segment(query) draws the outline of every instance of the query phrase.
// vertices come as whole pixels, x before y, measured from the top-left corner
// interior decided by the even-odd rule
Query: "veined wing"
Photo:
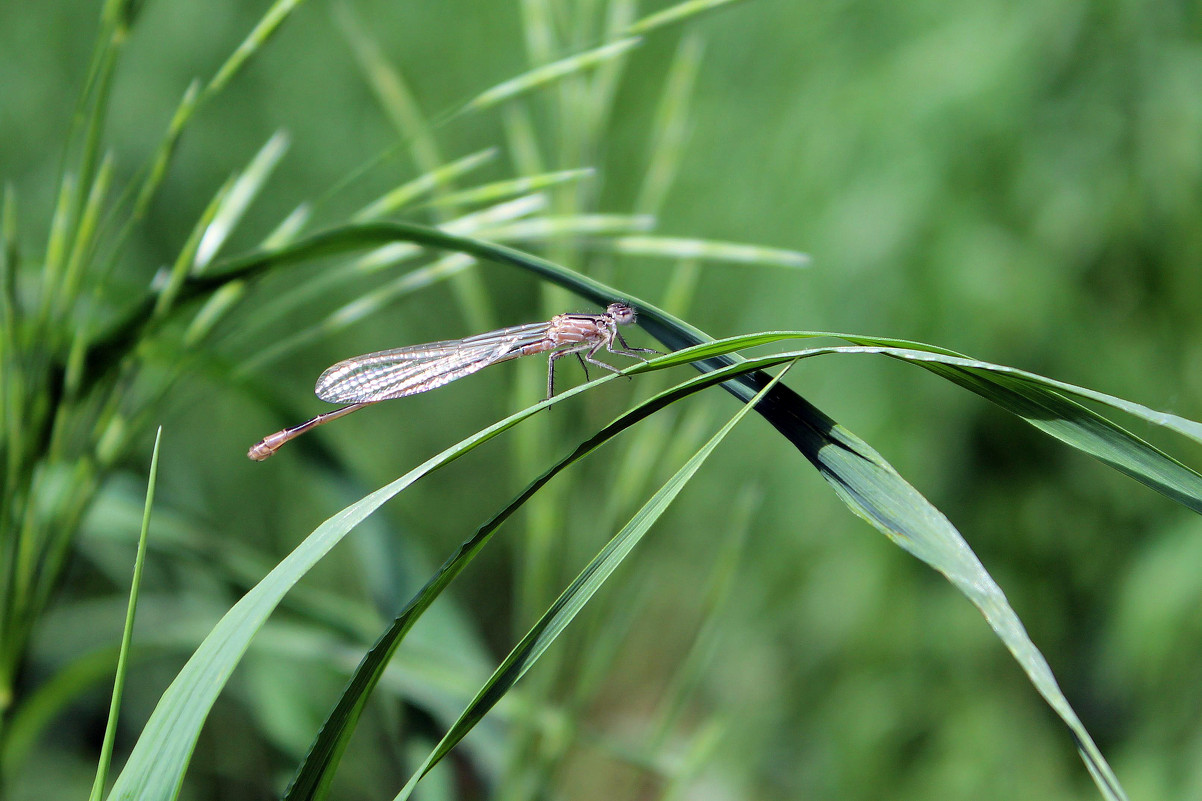
[[[544,340],[549,323],[534,323],[497,330],[460,340],[449,340],[382,351],[351,358],[333,365],[320,376],[315,388],[316,395],[322,400],[333,403],[356,403],[381,401],[420,393],[438,387],[500,361],[522,355],[521,349]]]

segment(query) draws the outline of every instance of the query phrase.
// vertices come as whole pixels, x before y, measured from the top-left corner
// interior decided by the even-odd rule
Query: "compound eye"
[[[608,306],[607,313],[613,318],[616,323],[624,325],[633,322],[636,316],[635,310],[629,305],[624,303],[616,302]]]

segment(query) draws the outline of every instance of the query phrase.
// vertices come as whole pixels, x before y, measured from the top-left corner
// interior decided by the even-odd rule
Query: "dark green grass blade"
[[[656,361],[657,366],[800,338],[829,337],[882,344],[853,347],[828,346],[787,352],[751,361],[768,367],[793,358],[837,354],[883,355],[925,368],[995,403],[1065,443],[1105,463],[1196,512],[1202,513],[1202,475],[1078,401],[1088,401],[1109,407],[1202,443],[1202,424],[1126,400],[1010,367],[977,360],[918,343],[821,332],[771,332],[729,338],[673,353]]]
[[[534,664],[641,540],[652,524],[656,522],[717,446],[776,384],[787,369],[770,381],[751,403],[743,405],[736,414],[663,485],[581,572],[508,655],[406,785],[396,797],[396,801],[408,799],[418,783],[500,700]]]

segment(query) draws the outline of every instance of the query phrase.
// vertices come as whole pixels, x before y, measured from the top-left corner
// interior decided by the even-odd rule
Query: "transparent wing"
[[[333,403],[356,403],[381,401],[424,392],[480,370],[494,363],[525,354],[522,349],[546,340],[548,323],[535,323],[502,329],[460,340],[449,340],[376,352],[344,360],[327,369],[316,382],[315,393],[320,399]]]

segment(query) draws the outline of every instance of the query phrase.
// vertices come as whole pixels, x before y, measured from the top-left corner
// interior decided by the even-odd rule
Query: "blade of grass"
[[[276,132],[258,151],[247,166],[237,175],[228,191],[222,193],[220,204],[206,228],[197,248],[191,269],[195,273],[203,272],[226,241],[253,201],[258,195],[289,147],[290,136],[283,132]]]
[[[201,99],[200,83],[194,80],[187,87],[168,125],[167,131],[160,142],[146,172],[146,176],[140,187],[133,211],[125,228],[126,232],[144,218],[149,207],[162,183],[185,127],[198,107]]]
[[[75,229],[71,252],[67,259],[62,279],[62,284],[56,298],[55,315],[65,315],[76,302],[80,291],[85,266],[93,255],[96,245],[100,215],[110,187],[113,171],[113,160],[111,153],[102,163],[95,177]]]
[[[396,801],[409,798],[420,779],[449,752],[533,665],[611,575],[680,493],[717,446],[744,417],[753,409],[787,372],[786,368],[764,386],[758,395],[745,405],[648,501],[581,572],[500,665],[472,702],[396,797]]]
[[[219,621],[161,697],[107,798],[115,801],[176,798],[190,758],[206,716],[254,636],[289,589],[339,541],[370,514],[414,482],[448,464],[533,415],[584,390],[588,385],[582,385],[510,416],[448,448],[397,479],[326,520],[238,602]],[[603,381],[618,377],[608,375]]]
[[[451,116],[458,116],[487,109],[558,80],[604,63],[609,60],[621,57],[642,41],[637,37],[630,37],[541,66],[487,89],[465,104]]]
[[[427,205],[436,206],[450,205],[457,206],[495,202],[511,197],[566,183],[592,178],[597,172],[592,168],[583,168],[543,173],[495,182],[448,194],[430,201]]]
[[[794,268],[809,266],[810,256],[801,252],[750,245],[699,239],[652,236],[624,236],[613,240],[602,240],[596,244],[600,247],[611,247],[615,252],[644,257],[663,257],[679,259],[691,259]]]
[[[362,209],[351,218],[356,222],[365,222],[386,216],[398,210],[443,186],[449,185],[456,179],[494,160],[498,152],[496,148],[488,148],[424,173],[417,178],[394,189]]]
[[[661,27],[680,23],[698,15],[732,5],[742,0],[687,0],[663,10],[646,16],[632,24],[627,31],[629,34],[640,35]]]
[[[74,174],[67,174],[61,180],[54,214],[52,218],[43,266],[43,272],[40,290],[41,294],[37,318],[36,329],[40,331],[46,330],[59,293],[61,277],[64,267],[73,218],[72,210],[76,204],[77,184]]]
[[[238,72],[267,42],[279,29],[291,14],[302,4],[305,0],[276,0],[234,52],[218,70],[205,88],[204,93],[206,99],[220,92]]]
[[[162,430],[160,426],[157,432],[152,452],[142,522],[135,559],[128,606],[119,650],[111,702],[95,779],[90,796],[91,801],[100,801],[107,783],[124,685],[127,674],[130,648],[148,540],[151,511],[153,507]]]

